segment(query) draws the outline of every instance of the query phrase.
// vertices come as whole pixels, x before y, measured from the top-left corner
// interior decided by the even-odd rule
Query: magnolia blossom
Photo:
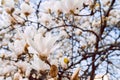
[[[0,51],[0,57],[2,58],[6,58],[11,57],[11,53],[6,51],[3,49],[1,51],[0,49],[1,53]]]
[[[32,47],[30,46],[26,49],[28,49],[28,53],[32,53],[35,54],[33,53],[37,54],[37,51]]]
[[[47,30],[48,29],[46,29],[43,27],[42,27],[38,29],[38,32],[42,34],[43,36]]]
[[[1,24],[0,25],[1,27],[5,26],[9,26],[11,23],[10,18],[9,20],[9,15],[2,14],[1,17],[1,21],[0,19]]]
[[[82,31],[80,29],[76,29],[78,30],[75,30],[75,34],[78,35],[82,34]]]
[[[33,9],[31,5],[25,2],[23,2],[20,7],[21,8],[21,12],[26,16],[30,15],[33,11]]]
[[[14,74],[13,80],[28,80],[28,78],[23,78],[21,74],[18,72]]]
[[[3,6],[7,13],[11,14],[14,10],[14,6],[15,4],[14,0],[2,0],[2,2],[1,2]]]
[[[25,40],[15,40],[15,42],[13,43],[9,43],[9,47],[12,52],[13,50],[13,56],[17,56],[16,57],[25,52],[25,48],[26,44]]]
[[[15,9],[15,10],[12,15],[13,15],[14,18],[18,23],[23,24],[24,23],[24,19],[21,17],[20,17],[19,13],[20,15],[21,11],[20,9]]]
[[[38,53],[39,57],[43,60],[45,60],[50,54],[51,53],[56,50],[56,49],[60,47],[60,44],[55,44],[56,42],[60,37],[61,36],[52,36],[52,34],[51,33],[47,33],[45,36],[40,33],[37,33],[33,35],[35,36],[30,35],[32,31],[27,31],[26,29],[25,33],[28,44],[32,47],[34,48],[32,49],[35,49]]]
[[[64,80],[79,80],[79,78],[88,78],[88,76],[84,76],[84,72],[89,73],[89,71],[92,71],[91,65],[88,63],[92,64],[90,57],[95,56],[90,54],[98,51],[99,53],[96,53],[96,58],[98,54],[100,61],[96,61],[95,64],[102,65],[103,60],[100,58],[106,58],[106,55],[100,55],[99,54],[107,51],[105,49],[109,52],[108,48],[112,45],[114,49],[117,49],[115,44],[119,43],[119,37],[117,38],[119,32],[117,29],[113,30],[117,33],[113,33],[111,26],[118,25],[118,22],[120,22],[120,11],[117,6],[119,4],[115,1],[117,4],[111,3],[112,0],[100,0],[101,5],[100,6],[99,1],[89,0],[38,0],[34,2],[33,0],[0,0],[2,4],[0,8],[0,50],[0,80],[26,80],[38,79],[55,80],[59,79]],[[93,80],[108,80],[110,76],[106,75],[96,75]],[[79,74],[80,68],[76,68],[80,65],[83,72]],[[74,60],[74,62],[70,62],[70,58]],[[112,37],[111,33],[116,35]],[[99,72],[99,68],[97,72],[96,70],[95,73]],[[96,43],[98,48],[96,50]],[[104,32],[101,34],[101,30]],[[101,24],[103,27],[102,29]]]
[[[56,0],[54,5],[54,9],[53,7],[52,10],[56,15],[59,15],[62,11],[62,2],[59,0],[58,1]]]
[[[69,37],[66,31],[64,30],[63,30],[59,33],[62,35],[64,36],[62,37],[68,38]]]
[[[58,0],[51,0],[53,1],[50,0],[48,1],[46,1],[41,4],[41,10],[47,13],[49,13],[54,12],[58,14],[62,12],[67,14],[70,13],[78,13],[80,9],[84,8],[83,7],[83,3],[87,0],[62,0],[56,1]],[[54,6],[53,7],[53,5],[54,5]]]
[[[43,61],[35,54],[34,53],[33,60],[32,62],[31,60],[31,65],[33,69],[37,70],[38,72],[41,71],[47,70],[50,69],[49,65],[48,65]]]
[[[16,72],[14,71],[18,69],[14,66],[12,65],[2,64],[4,65],[0,67],[0,75],[3,75],[1,76],[9,74],[12,72]]]
[[[62,8],[64,13],[78,13],[79,10],[83,8],[83,3],[87,0],[61,0],[63,4],[63,8]]]
[[[45,1],[41,3],[40,11],[43,12],[47,13],[51,13],[53,6],[54,5],[56,1],[54,0],[50,0],[52,1]]]
[[[64,69],[66,69],[68,66],[69,61],[70,61],[68,57],[64,56],[63,57],[59,59],[61,67]]]
[[[47,26],[52,22],[52,16],[50,14],[40,13],[39,12],[39,17],[38,22],[39,22],[44,25]]]
[[[18,72],[14,74],[13,80],[18,80],[22,79],[22,75]]]
[[[18,29],[18,31],[22,38],[24,38],[27,42],[27,43],[31,44],[29,42],[30,37],[32,39],[35,35],[36,33],[37,35],[37,31],[35,27],[33,26],[26,26],[25,31],[24,29],[24,33],[21,33]]]
[[[18,67],[22,73],[23,73],[28,77],[30,74],[31,69],[31,65],[25,61],[20,61],[16,63],[13,64]]]

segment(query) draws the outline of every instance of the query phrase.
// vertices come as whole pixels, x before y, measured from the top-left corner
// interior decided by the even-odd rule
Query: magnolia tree
[[[23,0],[1,0],[0,13],[0,71],[0,80],[100,80],[104,79],[105,80],[120,80],[120,72],[119,74],[120,68],[120,28],[120,2],[117,0],[43,0],[45,1],[39,0]]]

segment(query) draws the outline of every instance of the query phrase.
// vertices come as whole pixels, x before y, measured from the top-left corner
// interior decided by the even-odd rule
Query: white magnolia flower
[[[39,17],[38,22],[39,22],[44,25],[47,26],[45,25],[49,25],[52,21],[52,16],[50,14],[40,13],[39,12]]]
[[[72,12],[77,13],[78,13],[79,10],[83,8],[83,3],[87,0],[61,0],[63,5],[62,8],[64,10],[61,10],[65,13],[72,13],[70,12],[74,13]]]
[[[12,15],[13,15],[13,16],[18,23],[23,24],[24,23],[24,19],[18,15],[21,13],[21,10],[16,8]]]
[[[20,61],[14,64],[14,65],[18,67],[21,71],[25,73],[26,76],[29,76],[31,70],[31,66],[28,62],[24,61]],[[29,69],[29,73],[28,71]]]
[[[60,50],[60,49],[56,51],[56,57],[55,55],[56,59],[57,59],[61,58],[63,55],[63,50]]]
[[[1,3],[4,9],[8,14],[12,14],[14,11],[14,7],[15,3],[14,0],[2,0]]]
[[[28,40],[30,39],[28,38],[32,38],[36,35],[34,34],[37,34],[37,31],[34,26],[26,26],[25,31],[24,29],[24,33],[20,33],[19,31],[19,35],[20,34],[22,38],[24,38],[27,42],[28,43],[30,44]]]
[[[51,13],[53,6],[54,5],[56,1],[55,0],[51,0],[49,1],[45,1],[41,3],[40,11],[47,13]]]
[[[33,60],[32,62],[31,60],[31,65],[33,69],[37,70],[39,73],[39,71],[43,71],[49,69],[50,69],[49,65],[48,65],[43,61],[35,54],[34,53]]]
[[[42,27],[38,29],[38,33],[39,31],[43,36],[44,34],[44,33],[48,30],[43,27]]]
[[[28,49],[28,53],[32,53],[35,54],[33,53],[37,54],[37,52],[34,48],[33,50],[33,47],[30,46],[26,49]]]
[[[30,31],[25,30],[25,33],[28,44],[29,45],[32,47],[33,47],[33,49],[37,51],[39,56],[43,61],[45,57],[45,60],[50,54],[51,53],[55,51],[56,49],[60,47],[60,44],[55,44],[57,40],[58,40],[60,36],[52,36],[52,34],[51,33],[47,33],[45,36],[40,33],[40,32],[33,35],[35,36],[29,35],[32,34],[30,33],[34,31]]]
[[[48,0],[50,1],[45,1],[41,3],[41,8],[40,8],[42,12],[51,13],[53,12],[59,14],[60,12],[67,13],[75,12],[75,13],[79,11],[79,10],[83,8],[83,3],[87,0]]]
[[[12,52],[13,50],[14,55],[18,56],[22,54],[24,51],[25,53],[25,48],[26,44],[25,40],[15,40],[15,42],[13,43],[9,43],[9,47]]]
[[[82,34],[82,31],[80,29],[76,29],[75,32],[76,35],[78,35]]]
[[[22,79],[22,75],[18,72],[14,74],[13,79],[14,80],[18,80]]]
[[[62,30],[60,33],[63,37],[68,38],[69,36],[65,30]]]
[[[8,74],[12,72],[14,72],[18,69],[14,66],[12,65],[4,65],[4,68],[3,65],[0,69],[0,75],[4,75]]]
[[[55,2],[53,6],[55,8],[52,8],[52,11],[57,15],[59,15],[62,11],[62,2],[59,0],[55,0],[57,1],[53,1]]]
[[[11,24],[9,17],[9,15],[6,15],[2,14],[1,17],[0,22],[2,23],[0,25],[1,27],[8,26]]]
[[[11,56],[11,53],[6,51],[7,50],[2,49],[4,50],[0,50],[0,57],[2,57],[7,58]]]
[[[26,16],[30,15],[33,11],[33,9],[31,5],[25,2],[23,2],[20,7],[21,8],[21,12]]]
[[[3,6],[4,7],[14,8],[14,0],[2,0],[1,3]]]
[[[59,59],[61,67],[64,69],[66,69],[68,66],[68,64],[70,60],[68,57],[64,56],[61,58],[60,57],[60,61]]]

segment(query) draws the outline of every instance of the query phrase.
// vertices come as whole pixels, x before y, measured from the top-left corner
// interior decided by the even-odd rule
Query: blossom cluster
[[[39,2],[35,4],[29,0],[23,0],[25,1],[17,0],[1,0],[0,15],[0,65],[0,76],[0,80],[35,80],[33,79],[40,80],[47,80],[57,80],[61,75],[65,76],[61,80],[79,80],[80,76],[79,72],[81,69],[81,65],[72,65],[73,63],[77,63],[77,58],[81,58],[82,55],[84,57],[85,52],[92,53],[96,51],[96,49],[95,45],[97,42],[98,35],[100,35],[102,23],[103,22],[107,21],[107,26],[112,25],[117,25],[120,19],[120,15],[119,17],[120,12],[115,9],[111,10],[111,11],[107,17],[106,17],[101,10],[100,12],[100,7],[105,9],[102,11],[107,12],[109,8],[108,6],[110,5],[111,1],[107,0],[103,0],[97,1],[94,4],[94,0],[51,0],[39,1]],[[108,80],[108,75],[103,75],[104,80]],[[66,74],[59,73],[65,70]],[[73,66],[74,69],[70,69],[69,70],[70,66]],[[100,6],[100,2],[103,4]],[[81,53],[79,54],[75,54],[79,52]],[[96,76],[94,80],[97,80]],[[101,75],[99,78],[101,79]],[[89,76],[87,79],[89,80]],[[72,70],[77,69],[74,71]],[[67,73],[68,69],[70,73],[68,71]],[[101,42],[102,44],[102,39]]]

